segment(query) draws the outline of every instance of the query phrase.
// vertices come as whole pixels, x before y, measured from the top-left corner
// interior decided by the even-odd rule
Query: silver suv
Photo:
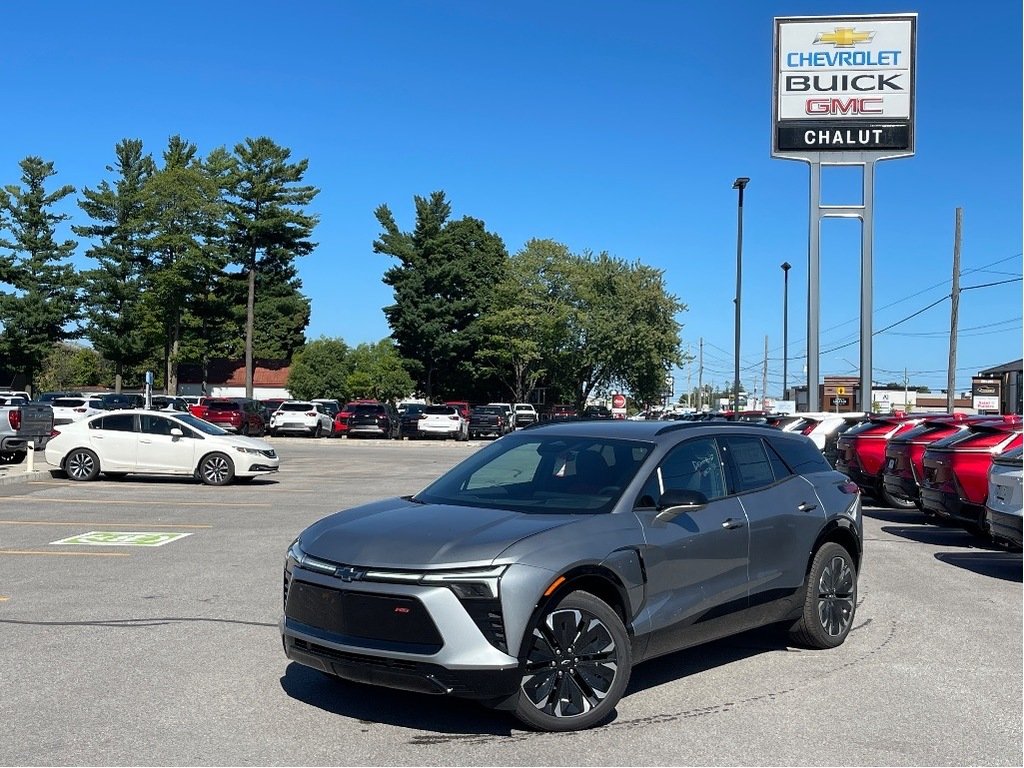
[[[610,719],[636,663],[764,624],[787,623],[797,642],[818,649],[843,643],[854,618],[862,543],[861,499],[856,485],[830,468],[809,439],[763,426],[730,422],[580,421],[529,427],[481,449],[416,495],[375,502],[326,517],[303,531],[288,549],[284,572],[284,615],[280,624],[287,657],[333,676],[400,689],[472,698],[513,712],[530,727],[554,731],[587,728]]]

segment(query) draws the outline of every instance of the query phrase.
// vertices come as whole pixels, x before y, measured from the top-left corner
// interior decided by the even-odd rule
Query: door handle
[[[729,518],[722,522],[722,528],[729,530],[736,529],[742,527],[746,523],[742,520],[731,518]]]
[[[151,440],[147,439],[140,439],[140,443],[145,444],[151,444],[152,442]]]
[[[798,506],[798,510],[804,512],[808,512],[813,510],[817,508],[817,504],[811,504],[807,502],[803,502]]]

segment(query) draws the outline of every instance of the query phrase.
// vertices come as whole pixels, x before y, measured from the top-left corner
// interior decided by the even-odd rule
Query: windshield
[[[414,497],[419,502],[495,509],[538,514],[589,514],[610,512],[653,448],[650,443],[600,437],[544,436],[521,434],[508,436],[490,445],[450,471]]]
[[[228,433],[223,429],[189,414],[181,414],[174,417],[178,420],[203,433],[210,435],[227,435]]]

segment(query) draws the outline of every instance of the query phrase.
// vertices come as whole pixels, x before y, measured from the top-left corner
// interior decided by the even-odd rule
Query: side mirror
[[[656,519],[664,521],[670,520],[683,513],[697,511],[704,508],[709,502],[708,498],[702,492],[690,490],[676,489],[666,489],[659,499],[657,506],[658,512]]]
[[[184,436],[183,432],[180,428],[174,427],[170,431],[170,435],[175,438],[180,438]]]

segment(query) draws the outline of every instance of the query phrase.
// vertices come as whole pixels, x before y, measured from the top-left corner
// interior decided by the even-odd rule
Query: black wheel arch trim
[[[616,573],[610,568],[601,564],[578,565],[560,574],[565,579],[550,594],[542,595],[530,615],[527,628],[532,628],[543,614],[570,592],[583,591],[593,595],[607,604],[620,618],[630,639],[634,638],[633,618],[636,614],[626,615],[632,612],[628,591]],[[520,655],[523,649],[519,647]],[[557,577],[551,581],[557,581]]]
[[[859,573],[863,552],[863,545],[860,534],[852,520],[844,517],[839,517],[828,521],[816,539],[808,557],[805,574],[809,574],[812,562],[816,553],[824,543],[831,541],[839,544],[848,550],[854,562],[856,568]]]

